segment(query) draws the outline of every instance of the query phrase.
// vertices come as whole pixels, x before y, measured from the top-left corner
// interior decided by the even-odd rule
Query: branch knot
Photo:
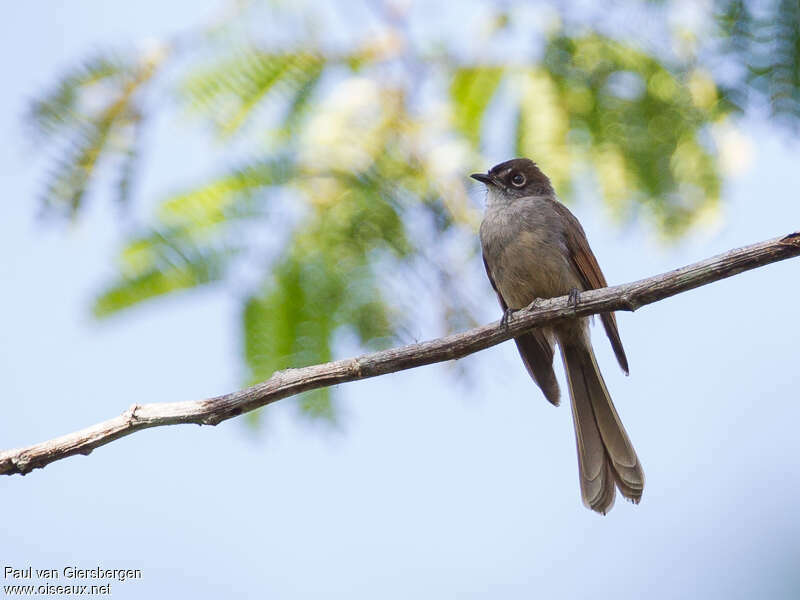
[[[129,424],[132,425],[140,421],[136,415],[137,410],[141,409],[141,405],[137,404],[133,404],[123,415]]]
[[[352,358],[350,366],[350,371],[356,379],[361,379],[363,375],[361,367],[361,362],[359,358]]]
[[[781,244],[785,245],[800,246],[800,231],[796,231],[787,235],[779,241]]]
[[[620,297],[620,303],[628,310],[632,312],[636,311],[637,309],[641,307],[641,303],[632,295],[626,293]]]
[[[33,469],[30,468],[31,458],[27,453],[23,452],[15,456],[11,456],[11,462],[14,467],[18,473],[24,476]]]

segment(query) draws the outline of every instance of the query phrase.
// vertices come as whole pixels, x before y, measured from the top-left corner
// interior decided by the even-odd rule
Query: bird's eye
[[[526,180],[525,176],[520,173],[516,173],[511,179],[511,183],[516,187],[521,187],[525,184]]]

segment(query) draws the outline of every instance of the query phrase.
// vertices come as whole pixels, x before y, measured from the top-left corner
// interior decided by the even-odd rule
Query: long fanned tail
[[[605,515],[613,506],[616,486],[623,496],[635,503],[641,499],[644,485],[644,475],[639,460],[615,409],[600,372],[590,345],[584,341],[570,342],[560,344],[566,371],[572,405],[577,445],[582,495],[584,505]]]

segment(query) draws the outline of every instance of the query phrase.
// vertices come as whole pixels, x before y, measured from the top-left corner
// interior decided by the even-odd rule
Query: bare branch
[[[507,329],[497,322],[447,337],[323,364],[276,372],[266,381],[242,390],[205,400],[135,405],[121,415],[88,428],[28,447],[0,452],[0,474],[22,474],[75,454],[89,454],[93,449],[142,429],[164,425],[187,424],[212,425],[304,391],[385,374],[443,361],[457,359],[507,340],[533,327],[561,319],[619,310],[633,311],[640,307],[753,268],[800,255],[800,231],[785,236],[727,252],[682,268],[627,284],[582,292],[577,309],[571,305],[567,296],[538,301],[526,310],[515,313]]]

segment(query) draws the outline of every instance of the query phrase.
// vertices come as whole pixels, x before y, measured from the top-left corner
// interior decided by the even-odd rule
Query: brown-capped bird
[[[487,206],[480,233],[484,262],[488,276],[507,319],[511,311],[525,307],[536,299],[570,295],[577,301],[580,291],[605,287],[606,281],[578,220],[557,198],[549,180],[533,162],[526,158],[517,158],[497,165],[486,173],[470,175],[487,186]],[[572,405],[577,444],[581,491],[584,505],[604,515],[613,506],[616,486],[624,497],[637,504],[641,498],[644,485],[644,475],[638,458],[616,411],[597,364],[590,340],[589,318],[582,317],[535,329],[514,339],[528,372],[552,404],[558,405],[560,394],[553,368],[554,346],[558,343],[565,368]],[[627,374],[628,364],[613,313],[603,313],[601,319],[620,366]]]

